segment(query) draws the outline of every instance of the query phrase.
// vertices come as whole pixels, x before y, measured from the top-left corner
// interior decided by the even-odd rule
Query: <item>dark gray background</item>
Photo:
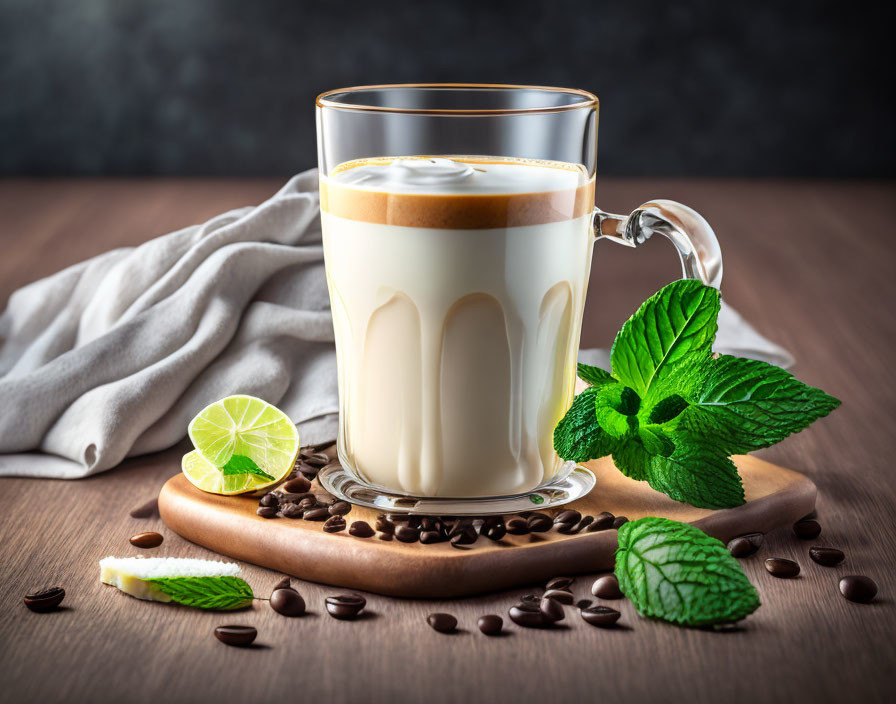
[[[601,100],[598,171],[617,175],[894,176],[894,4],[822,0],[777,2],[544,0],[540,2],[399,2],[241,0],[0,0],[0,174],[160,174],[277,175],[295,172],[316,164],[312,100],[322,90],[361,83],[452,81],[529,83],[581,87],[597,93]]]

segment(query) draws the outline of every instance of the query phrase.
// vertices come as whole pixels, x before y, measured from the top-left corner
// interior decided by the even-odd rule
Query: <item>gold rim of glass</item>
[[[592,93],[579,89],[534,85],[455,83],[421,83],[417,84],[383,84],[356,86],[329,90],[317,96],[316,101],[317,107],[352,111],[365,111],[404,114],[435,115],[504,115],[550,113],[563,112],[598,106],[598,98]],[[579,96],[582,100],[576,103],[565,105],[518,108],[479,109],[404,108],[343,103],[330,100],[330,95],[360,93],[367,91],[387,89],[410,89],[412,88],[461,89],[479,90],[486,89],[511,90],[534,90]]]

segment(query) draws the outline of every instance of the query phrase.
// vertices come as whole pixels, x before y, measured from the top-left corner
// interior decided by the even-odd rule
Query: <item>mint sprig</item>
[[[598,368],[579,364],[578,376],[591,385],[579,395],[554,432],[554,448],[563,459],[580,462],[609,455],[625,476],[644,481],[675,500],[706,508],[727,508],[745,503],[742,483],[730,455],[771,446],[831,412],[841,401],[800,382],[783,369],[758,361],[711,353],[721,301],[717,290],[692,279],[672,282],[646,301],[621,328],[611,349],[612,374]]]
[[[263,471],[251,458],[240,455],[232,455],[226,464],[221,469],[222,475],[250,474],[261,477],[270,481],[274,481],[275,477]]]
[[[641,615],[686,626],[710,626],[738,621],[756,610],[760,604],[758,594],[735,559],[720,541],[707,535],[694,526],[662,518],[648,517],[626,523],[619,528],[615,572],[621,590]]]
[[[191,577],[157,578],[144,580],[171,597],[174,602],[197,608],[216,610],[233,610],[248,607],[252,602],[254,595],[249,584],[239,577],[222,576],[218,577]]]

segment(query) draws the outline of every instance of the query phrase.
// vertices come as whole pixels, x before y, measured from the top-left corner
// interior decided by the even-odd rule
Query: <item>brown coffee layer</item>
[[[500,194],[437,194],[399,193],[362,189],[321,179],[320,186],[320,208],[328,214],[356,221],[413,227],[447,229],[485,229],[547,224],[577,218],[592,212],[594,205],[594,178],[575,188],[544,192]],[[486,163],[470,159],[470,163]]]

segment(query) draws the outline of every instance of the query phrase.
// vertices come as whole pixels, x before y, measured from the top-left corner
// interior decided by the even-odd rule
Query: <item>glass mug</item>
[[[579,340],[594,241],[603,237],[632,247],[656,233],[669,237],[680,255],[684,275],[718,287],[723,269],[718,242],[706,221],[690,208],[668,200],[650,201],[624,217],[594,208],[598,99],[583,90],[502,85],[419,84],[356,87],[326,92],[316,102],[323,245],[337,351],[340,412],[337,448],[340,465],[321,471],[320,482],[337,497],[383,510],[456,515],[483,515],[559,505],[581,497],[593,487],[595,477],[585,468],[560,459],[553,450],[553,430],[573,401]]]

